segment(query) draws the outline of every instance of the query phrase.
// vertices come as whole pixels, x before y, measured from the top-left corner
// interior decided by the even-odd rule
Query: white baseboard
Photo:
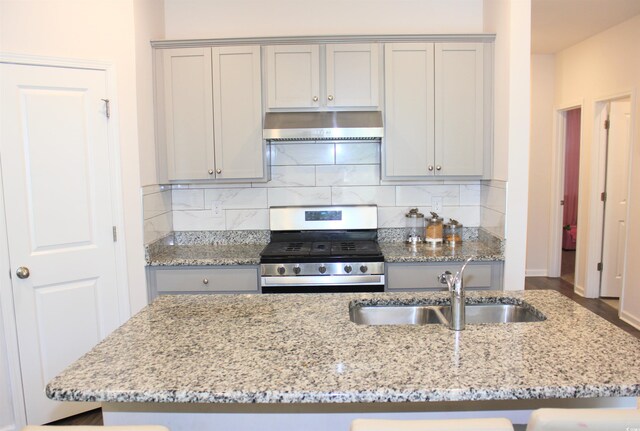
[[[586,292],[584,287],[576,284],[574,286],[574,292],[579,295],[583,297],[586,297]]]
[[[619,315],[620,319],[640,330],[640,318],[631,315],[627,312],[623,311],[621,311]]]
[[[530,277],[547,277],[548,273],[547,269],[526,269],[525,272],[525,276]]]

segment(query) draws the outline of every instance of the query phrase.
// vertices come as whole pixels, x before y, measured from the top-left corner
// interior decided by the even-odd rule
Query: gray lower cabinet
[[[441,284],[438,279],[440,275],[447,270],[453,272],[457,271],[463,263],[459,262],[447,262],[421,263],[386,263],[386,291],[405,291],[429,289],[434,290],[441,290],[446,289],[446,285]],[[465,270],[464,279],[464,285],[466,289],[477,290],[503,290],[503,262],[471,262]]]
[[[238,265],[236,266],[207,266],[171,268],[157,267],[148,267],[149,298],[153,301],[158,295],[169,294],[247,293],[259,293],[259,274],[257,265]]]

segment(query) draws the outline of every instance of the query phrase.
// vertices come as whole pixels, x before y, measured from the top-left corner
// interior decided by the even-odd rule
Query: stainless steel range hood
[[[272,141],[303,140],[346,140],[379,139],[383,137],[383,127],[381,111],[333,111],[331,112],[294,112],[278,113],[270,112],[265,114],[263,138]]]

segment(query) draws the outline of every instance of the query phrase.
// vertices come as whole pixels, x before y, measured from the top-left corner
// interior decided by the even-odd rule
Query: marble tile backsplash
[[[149,244],[169,234],[173,229],[173,218],[172,195],[171,186],[163,186],[153,185],[151,186],[146,186],[142,188],[143,209],[144,237],[144,244]]]
[[[379,206],[379,227],[384,228],[396,228],[405,226],[405,214],[411,207],[417,207],[425,214],[432,210],[432,198],[442,198],[443,207],[439,214],[446,218],[455,218],[468,227],[484,227],[502,238],[504,234],[504,183],[477,180],[469,181],[434,180],[427,181],[395,182],[380,180],[380,144],[368,142],[356,143],[304,143],[270,144],[271,158],[271,181],[264,183],[236,184],[197,184],[158,186],[144,194],[145,214],[145,244],[160,238],[165,231],[258,230],[269,228],[268,208],[272,206],[374,204]]]
[[[481,185],[481,191],[480,200],[481,204],[480,213],[480,226],[488,232],[502,239],[505,239],[505,225],[506,203],[506,187],[507,183],[503,181],[493,180],[484,180]]]

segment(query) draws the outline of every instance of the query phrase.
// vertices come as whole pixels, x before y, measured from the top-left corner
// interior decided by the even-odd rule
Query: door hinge
[[[117,242],[117,230],[116,226],[114,226],[112,227],[113,241],[116,242]]]
[[[604,128],[605,130],[609,130],[610,126],[610,121],[608,117],[604,122]]]
[[[603,263],[601,262],[600,261],[597,265],[597,271],[602,272],[603,268]]]
[[[601,200],[602,202],[606,202],[607,197],[607,193],[606,192],[602,192],[601,195]]]
[[[108,99],[100,99],[105,102],[105,113],[107,118],[109,119],[110,117],[110,100]]]

